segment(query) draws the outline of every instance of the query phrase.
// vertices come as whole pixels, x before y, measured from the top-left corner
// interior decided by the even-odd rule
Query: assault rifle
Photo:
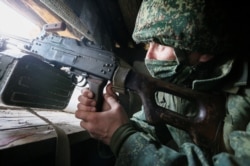
[[[163,124],[168,124],[188,132],[192,137],[195,143],[204,147],[207,148],[215,147],[221,140],[221,128],[225,114],[224,102],[224,98],[218,95],[207,94],[178,86],[155,79],[137,72],[128,64],[112,52],[104,50],[90,41],[86,39],[79,41],[75,39],[59,36],[54,33],[48,32],[54,29],[58,29],[58,24],[54,25],[45,25],[41,34],[30,42],[11,37],[3,37],[2,45],[11,44],[9,40],[13,39],[24,45],[20,49],[25,53],[37,57],[41,61],[51,64],[55,67],[70,67],[69,73],[72,75],[77,75],[85,78],[90,88],[94,93],[98,104],[97,106],[97,110],[101,110],[103,99],[103,90],[108,81],[112,82],[114,91],[125,94],[128,91],[135,92],[140,96],[145,112],[148,121],[154,125]],[[171,110],[166,109],[158,105],[155,101],[155,93],[159,91],[172,94],[196,103],[199,111],[195,116],[189,117],[179,114]]]

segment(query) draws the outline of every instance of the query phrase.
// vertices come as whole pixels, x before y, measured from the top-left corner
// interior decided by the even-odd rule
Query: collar
[[[227,61],[224,64],[220,65],[216,68],[216,72],[213,77],[209,78],[210,79],[198,80],[194,80],[192,84],[192,88],[196,90],[209,90],[214,89],[219,86],[217,85],[222,85],[223,87],[222,89],[225,91],[232,93],[237,93],[238,90],[240,86],[242,86],[247,85],[248,75],[249,75],[248,66],[248,62],[242,62],[244,63],[240,65],[238,64],[236,65],[237,69],[237,72],[236,72],[238,76],[237,78],[231,79],[229,77],[229,82],[227,82],[227,85],[229,86],[224,86],[223,83],[225,80],[229,75],[229,74],[234,72],[233,69],[234,64],[236,63],[235,60],[231,59]]]

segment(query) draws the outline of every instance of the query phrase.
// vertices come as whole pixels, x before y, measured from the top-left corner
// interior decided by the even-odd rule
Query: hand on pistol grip
[[[94,93],[94,99],[95,99],[97,104],[96,105],[96,109],[97,111],[101,111],[102,110],[103,100],[104,100],[103,97],[103,90],[107,83],[107,80],[101,79],[102,78],[98,78],[91,76],[87,78],[87,81],[89,85],[89,89]]]

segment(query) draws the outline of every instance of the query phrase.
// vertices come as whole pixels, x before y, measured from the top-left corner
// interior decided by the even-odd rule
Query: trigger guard
[[[85,76],[75,76],[76,81],[74,82],[76,82],[75,85],[79,87],[84,87],[88,84],[87,80]]]

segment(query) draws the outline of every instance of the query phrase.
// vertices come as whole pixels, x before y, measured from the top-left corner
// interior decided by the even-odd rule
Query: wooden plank
[[[47,125],[47,123],[38,117],[34,115],[28,111],[24,109],[0,109],[0,131],[2,130],[20,128],[25,127],[38,126],[43,125]],[[52,110],[35,110],[38,114],[46,118],[55,124],[71,124],[77,126],[81,125],[80,124],[80,120],[76,118],[74,114],[60,111]]]
[[[0,107],[0,149],[3,149],[15,146],[29,143],[43,140],[51,138],[56,137],[56,133],[55,130],[51,124],[49,124],[37,116],[33,114],[26,109],[14,108],[10,108]],[[36,109],[36,113],[46,118],[55,125],[63,130],[66,134],[70,134],[82,132],[86,132],[87,133],[84,129],[80,127],[80,120],[76,118],[73,113],[64,112],[56,110],[42,110]],[[82,138],[85,139],[87,138]]]

